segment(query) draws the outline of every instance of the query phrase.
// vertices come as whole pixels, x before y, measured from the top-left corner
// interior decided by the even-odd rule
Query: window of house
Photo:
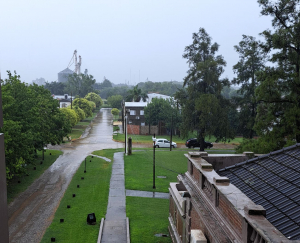
[[[140,117],[138,116],[136,116],[136,119],[140,119]]]
[[[130,110],[130,115],[136,115],[136,111],[134,110]]]
[[[140,110],[140,115],[144,115],[144,110]]]
[[[141,126],[145,126],[145,122],[143,122],[142,121]]]

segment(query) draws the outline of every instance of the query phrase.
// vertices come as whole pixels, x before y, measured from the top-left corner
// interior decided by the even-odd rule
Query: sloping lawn
[[[44,153],[44,160],[42,164],[39,163],[42,161],[42,151],[38,151],[37,154],[37,158],[32,162],[34,163],[26,165],[27,174],[20,177],[17,177],[10,181],[7,187],[7,200],[8,204],[20,193],[24,191],[38,178],[51,166],[62,153],[61,151],[55,150],[46,150]],[[34,167],[36,167],[36,170],[34,170]],[[20,183],[17,182],[19,181]]]
[[[150,198],[130,197],[126,197],[126,214],[129,219],[130,229],[131,243],[137,243],[168,242],[172,242],[170,237],[156,237],[155,234],[165,234],[169,235],[168,228],[169,202],[169,200],[165,199]]]
[[[87,159],[87,173],[84,173],[85,163],[83,162],[74,176],[60,203],[51,225],[47,230],[41,242],[50,242],[51,237],[55,237],[57,242],[96,242],[97,240],[101,218],[105,216],[107,208],[109,189],[110,180],[112,168],[112,161],[111,163],[99,158],[88,156]],[[93,154],[109,158],[113,161],[113,153],[118,150],[103,150],[94,152]],[[88,225],[86,221],[88,213],[95,213],[97,221],[96,225]],[[60,219],[64,219],[64,223],[60,223]],[[72,194],[77,194],[74,198]],[[67,208],[67,204],[72,207]],[[85,177],[82,181],[81,177]],[[77,185],[81,186],[77,189]]]

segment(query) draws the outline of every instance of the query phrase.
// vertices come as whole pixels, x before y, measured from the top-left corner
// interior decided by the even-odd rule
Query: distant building
[[[62,71],[58,73],[58,82],[66,83],[68,80],[69,75],[72,75],[74,72],[68,68],[67,68]]]
[[[59,109],[60,108],[65,108],[69,106],[70,104],[71,106],[71,101],[75,99],[75,97],[72,97],[67,94],[63,94],[65,95],[52,95],[53,98],[58,100],[60,105]]]
[[[163,99],[165,100],[174,99],[174,98],[170,96],[157,93],[148,93],[148,95],[147,93],[148,97],[146,101],[148,102],[146,103],[151,103],[153,98]]]

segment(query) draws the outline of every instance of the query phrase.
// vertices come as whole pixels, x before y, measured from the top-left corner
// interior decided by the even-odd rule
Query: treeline
[[[193,43],[185,48],[183,56],[189,65],[189,69],[184,80],[184,87],[176,93],[176,97],[182,109],[182,119],[181,130],[185,134],[191,131],[197,131],[202,151],[205,137],[211,135],[215,136],[218,141],[227,141],[231,139],[238,133],[249,139],[244,141],[239,148],[239,152],[248,150],[260,153],[266,153],[295,143],[300,141],[300,38],[299,0],[288,1],[282,0],[275,1],[263,0],[258,0],[262,15],[272,17],[273,30],[267,30],[261,33],[266,41],[259,41],[251,36],[243,35],[241,40],[234,48],[239,55],[239,61],[232,67],[236,77],[232,80],[221,78],[226,62],[222,55],[217,54],[219,47],[218,43],[213,43],[212,39],[204,29],[200,28],[198,33],[193,33]],[[224,91],[233,84],[240,87],[236,95],[228,97]],[[252,139],[257,135],[260,139]]]
[[[87,94],[85,98],[73,100],[73,109],[67,108],[59,109],[59,102],[53,98],[49,90],[35,84],[29,85],[20,81],[20,76],[15,73],[8,72],[8,79],[1,81],[2,93],[3,115],[4,126],[0,129],[0,133],[4,133],[5,143],[6,172],[8,181],[16,176],[26,172],[26,165],[32,163],[33,159],[36,155],[38,151],[42,151],[47,144],[60,144],[63,140],[71,131],[73,126],[80,120],[92,115],[92,110],[98,105],[99,107],[102,103],[101,99],[98,95],[91,93]]]

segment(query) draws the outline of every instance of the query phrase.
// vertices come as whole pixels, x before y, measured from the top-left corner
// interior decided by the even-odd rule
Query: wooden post
[[[130,136],[128,139],[128,155],[131,155],[132,153],[132,139]]]

